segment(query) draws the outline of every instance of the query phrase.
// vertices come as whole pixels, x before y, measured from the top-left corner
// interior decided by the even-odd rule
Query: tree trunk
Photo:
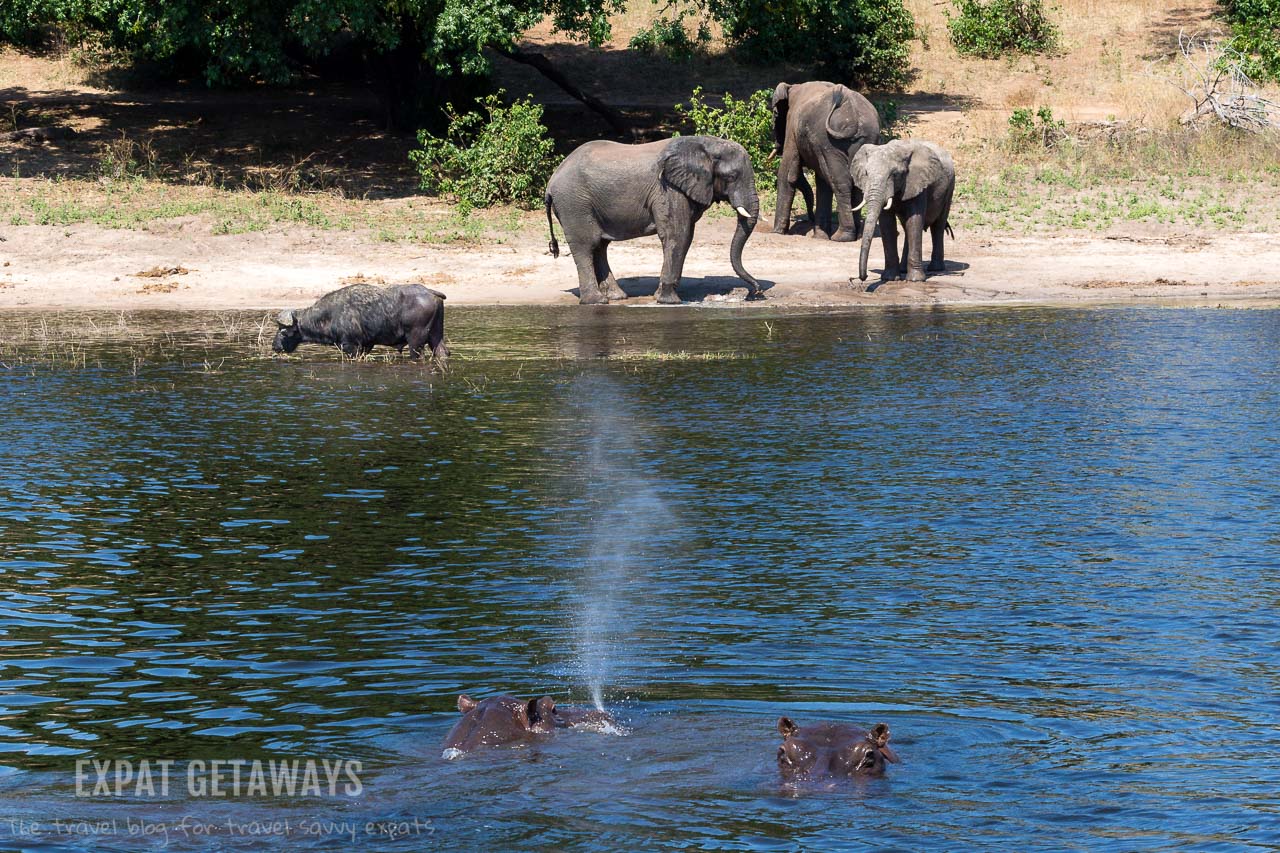
[[[629,140],[634,140],[634,131],[618,111],[596,98],[582,91],[570,81],[541,53],[524,51],[518,47],[507,48],[497,48],[498,52],[514,61],[531,66],[572,97],[603,118],[615,132]]]

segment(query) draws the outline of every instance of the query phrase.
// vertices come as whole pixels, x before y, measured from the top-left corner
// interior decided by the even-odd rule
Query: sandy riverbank
[[[422,281],[447,293],[451,304],[575,304],[576,273],[571,257],[551,258],[541,237],[528,228],[501,245],[426,245],[380,242],[359,232],[315,232],[306,228],[214,236],[202,222],[187,221],[145,231],[114,230],[88,225],[64,227],[27,226],[0,228],[0,309],[268,309],[306,304],[321,294],[350,281]],[[848,281],[856,272],[857,246],[758,231],[746,248],[745,264],[767,287],[765,306],[830,306],[917,304],[1113,303],[1118,302],[1280,305],[1280,243],[1271,234],[1225,234],[1202,239],[1186,231],[1152,229],[1128,234],[969,238],[961,231],[949,247],[948,271],[921,284],[885,283],[866,292]],[[740,302],[745,292],[729,268],[727,250],[733,220],[715,219],[702,223],[686,266],[684,293],[690,303]],[[612,245],[611,262],[633,305],[651,304],[662,255],[655,237]],[[186,274],[138,276],[156,268],[185,268]],[[878,243],[872,253],[872,268],[878,270],[882,256]]]

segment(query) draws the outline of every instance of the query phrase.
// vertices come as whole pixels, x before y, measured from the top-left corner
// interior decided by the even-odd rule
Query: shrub
[[[708,10],[723,26],[727,41],[742,48],[753,59],[767,62],[814,63],[823,74],[843,82],[864,86],[895,86],[906,82],[910,70],[908,41],[915,36],[915,21],[901,0],[707,0]]]
[[[900,123],[902,119],[897,101],[892,100],[878,100],[872,102],[877,112],[882,138],[889,140],[899,138]]]
[[[720,137],[732,140],[742,145],[749,155],[756,175],[767,175],[771,170],[768,163],[773,151],[773,116],[770,108],[771,90],[761,89],[744,100],[735,99],[731,94],[725,93],[722,107],[713,107],[703,99],[702,90],[699,86],[692,93],[688,104],[676,104],[676,111],[687,121],[691,122],[695,134]]]
[[[479,103],[484,112],[457,114],[450,109],[447,135],[442,138],[432,137],[425,129],[418,134],[419,148],[410,152],[410,158],[418,170],[423,190],[441,192],[456,199],[463,210],[509,202],[529,209],[541,204],[547,182],[555,167],[554,146],[542,121],[543,109],[528,98],[503,106],[499,95],[489,95]]]
[[[946,13],[951,41],[959,53],[988,58],[998,58],[1010,53],[1046,53],[1057,49],[1060,38],[1059,30],[1047,16],[1042,0],[952,0],[957,14]]]
[[[1055,119],[1050,107],[1042,107],[1034,111],[1028,108],[1015,109],[1009,119],[1008,141],[1011,148],[1018,151],[1023,151],[1034,148],[1052,148],[1066,139],[1065,122]]]
[[[698,53],[705,51],[712,38],[710,30],[705,20],[699,22],[692,38],[685,26],[684,18],[694,15],[693,10],[683,9],[673,18],[668,18],[664,15],[657,18],[650,27],[642,29],[635,34],[629,42],[629,47],[644,53],[664,55],[672,59],[683,60],[690,60]]]
[[[1243,70],[1253,78],[1280,80],[1280,0],[1228,0],[1225,4],[1228,18],[1232,22],[1236,38],[1232,45],[1248,56],[1248,60],[1243,66]]]

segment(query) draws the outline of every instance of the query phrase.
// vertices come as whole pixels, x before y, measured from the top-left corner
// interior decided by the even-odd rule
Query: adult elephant
[[[866,281],[868,260],[875,222],[879,222],[885,257],[883,280],[893,281],[905,270],[909,282],[925,281],[922,251],[924,229],[929,229],[933,241],[929,271],[944,271],[944,232],[950,233],[949,216],[955,185],[955,169],[950,153],[934,143],[918,140],[894,140],[882,145],[867,145],[857,152],[850,164],[851,179],[864,196],[867,222],[862,239],[859,263],[859,279]],[[905,233],[904,251],[900,259],[897,248],[897,223],[894,218],[902,223]]]
[[[828,82],[814,81],[798,84],[779,83],[770,101],[774,116],[775,151],[779,156],[774,233],[788,233],[795,191],[799,189],[804,197],[814,228],[835,241],[848,242],[856,239],[861,221],[852,207],[861,199],[855,199],[849,173],[850,158],[865,144],[878,142],[880,131],[879,118],[875,108],[866,98],[845,86]],[[811,192],[802,170],[807,167],[814,171],[817,185],[816,213]],[[839,229],[832,232],[831,211],[833,195],[836,203]]]
[[[748,299],[763,298],[758,282],[744,270],[741,259],[743,247],[759,218],[759,202],[749,156],[739,143],[713,137],[693,136],[635,145],[603,141],[587,142],[567,156],[550,179],[544,199],[551,236],[549,248],[554,258],[560,254],[551,219],[553,210],[564,231],[578,271],[580,304],[598,304],[626,297],[609,266],[607,252],[610,242],[657,234],[663,247],[663,263],[656,298],[659,303],[673,304],[681,301],[676,291],[697,222],[714,201],[727,201],[738,213],[737,227],[730,248],[730,262],[736,274],[748,285]]]

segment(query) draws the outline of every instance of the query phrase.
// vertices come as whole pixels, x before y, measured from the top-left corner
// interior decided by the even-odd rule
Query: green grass
[[[213,234],[240,234],[294,226],[323,231],[368,231],[383,242],[459,243],[504,242],[525,226],[525,214],[511,207],[464,215],[452,206],[426,198],[385,201],[350,199],[329,192],[291,192],[277,189],[257,190],[231,190],[205,186],[174,185],[137,176],[116,180],[107,179],[13,178],[0,180],[0,221],[13,225],[69,226],[87,223],[105,228],[145,230],[153,225],[184,217],[204,217]]]

